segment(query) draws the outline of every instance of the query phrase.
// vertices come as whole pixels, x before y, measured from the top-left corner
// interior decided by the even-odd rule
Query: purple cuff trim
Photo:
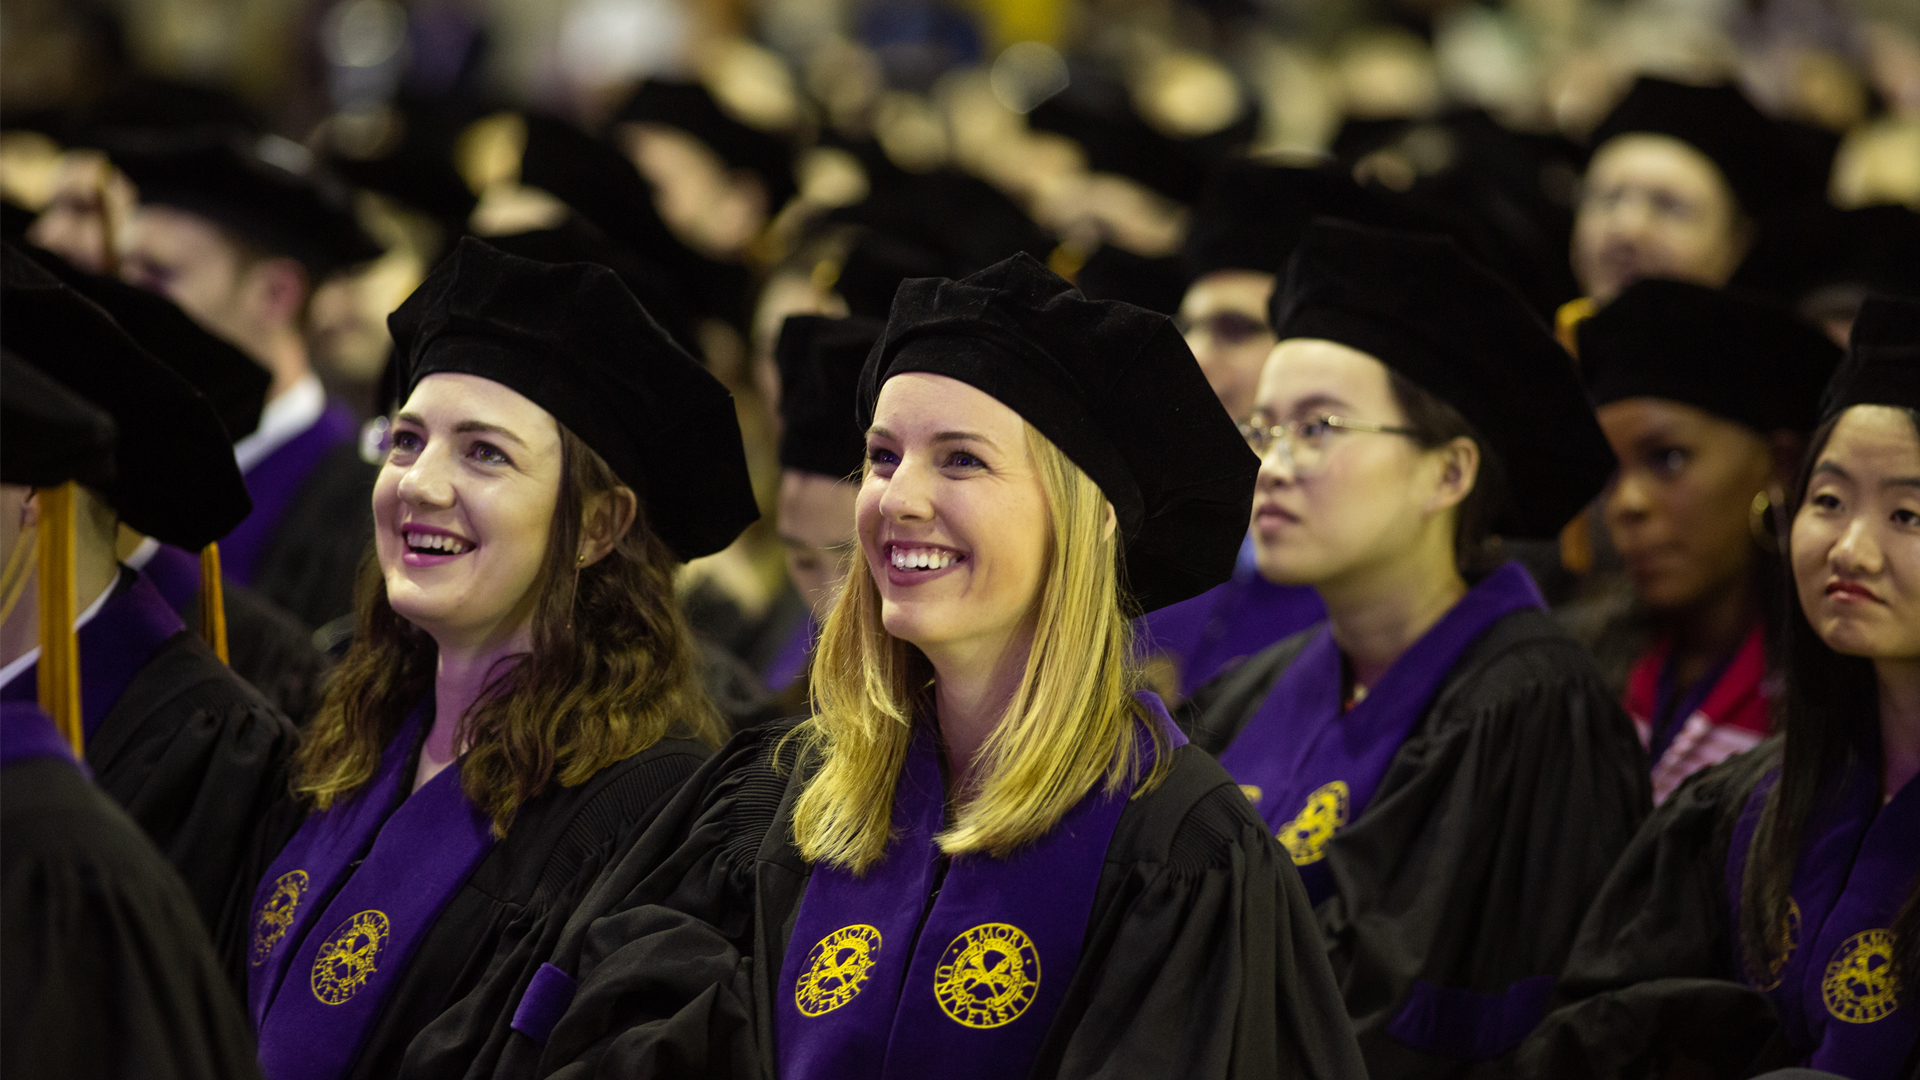
[[[543,963],[532,978],[516,1009],[510,1027],[544,1047],[556,1025],[571,1003],[576,989],[576,981],[552,963]]]
[[[1415,1050],[1437,1055],[1476,1061],[1497,1058],[1518,1046],[1543,1018],[1546,1002],[1556,978],[1545,974],[1516,982],[1501,993],[1485,993],[1442,987],[1417,979],[1405,1004],[1387,1027],[1388,1036]]]

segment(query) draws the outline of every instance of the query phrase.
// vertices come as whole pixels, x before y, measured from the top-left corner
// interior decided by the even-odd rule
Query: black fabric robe
[[[270,704],[300,727],[316,712],[321,698],[321,684],[335,661],[313,644],[312,634],[298,619],[260,594],[229,580],[223,584],[223,604],[226,620],[229,667],[260,692]],[[179,612],[190,630],[199,626],[199,604],[197,594]]]
[[[1386,1033],[1419,979],[1444,989],[1496,994],[1523,980],[1559,974],[1589,903],[1651,806],[1648,766],[1630,722],[1592,663],[1546,612],[1528,608],[1501,618],[1461,655],[1388,767],[1372,800],[1326,847],[1336,890],[1315,912],[1372,1080],[1497,1074],[1500,1062],[1478,1063],[1415,1050]],[[1275,644],[1200,690],[1180,713],[1196,746],[1217,753],[1225,749],[1263,704],[1271,687],[1312,636],[1310,631]]]
[[[503,990],[494,974],[530,940],[554,937],[590,884],[622,847],[622,841],[650,821],[710,754],[706,745],[687,739],[665,739],[644,751],[608,767],[574,788],[553,786],[522,807],[506,836],[498,841],[442,911],[412,957],[347,1076],[354,1079],[396,1077],[414,1039],[438,1017],[477,993],[490,1005]],[[471,1058],[479,1052],[478,1040],[471,1046],[436,1042],[443,1053]],[[261,854],[255,881],[278,854],[281,844]],[[415,747],[402,775],[411,777],[417,768],[419,747]],[[331,896],[315,896],[311,902],[326,905]],[[413,785],[403,783],[400,797],[404,799]],[[298,818],[283,806],[279,816]]]
[[[132,1077],[160,1080],[246,1080],[260,1076],[242,1008],[218,963],[191,899],[179,878],[126,815],[67,762],[35,758],[0,769],[0,1076],[85,1080]]]
[[[362,459],[356,439],[334,448],[313,469],[279,523],[253,571],[250,586],[314,630],[352,615],[354,588],[360,563],[368,551],[372,536],[371,496],[378,468]]]
[[[1770,999],[1741,982],[1734,964],[1736,935],[1726,895],[1726,865],[1735,825],[1755,786],[1779,763],[1781,740],[1777,738],[1693,775],[1655,811],[1621,857],[1584,921],[1553,998],[1557,1006],[1516,1055],[1516,1075],[1542,1078],[1653,1078],[1670,1059],[1686,1058],[1709,1068],[1705,1075],[1744,1077],[1791,1064],[1793,1058]]]
[[[421,1035],[402,1075],[412,1077],[652,1076],[773,1077],[772,1007],[782,961],[811,870],[790,841],[792,807],[812,764],[780,746],[790,724],[774,724],[737,735],[593,888],[562,934],[548,942],[533,942],[491,975],[507,991],[469,999]],[[1181,747],[1163,784],[1128,804],[1115,829],[1092,907],[1079,966],[1031,1071],[1033,1077],[1363,1077],[1363,1072],[1297,875],[1230,779],[1207,754]],[[548,960],[580,979],[577,995],[544,1047],[508,1027],[512,1013],[535,969]],[[477,1061],[465,1052],[477,1037],[485,1042]]]

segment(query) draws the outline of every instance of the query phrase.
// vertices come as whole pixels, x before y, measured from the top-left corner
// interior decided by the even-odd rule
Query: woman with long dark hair
[[[1767,1068],[1800,1063],[1854,1080],[1894,1080],[1920,1068],[1920,817],[1920,713],[1920,303],[1873,298],[1864,306],[1791,499],[1790,570],[1798,602],[1786,628],[1785,735],[1696,775],[1655,813],[1623,856],[1584,924],[1556,995],[1563,1003],[1522,1048],[1521,1073],[1539,1077],[1636,1077],[1690,1060],[1722,1076],[1748,1076]]]
[[[674,563],[724,547],[755,515],[730,396],[662,331],[609,269],[586,264],[552,266],[510,256],[466,239],[390,320],[401,364],[401,403],[372,500],[376,539],[359,588],[357,635],[298,754],[294,787],[306,818],[263,875],[254,898],[247,1001],[269,1080],[397,1075],[420,1029],[470,993],[522,939],[554,933],[627,832],[644,824],[706,756],[719,730],[672,587]]]

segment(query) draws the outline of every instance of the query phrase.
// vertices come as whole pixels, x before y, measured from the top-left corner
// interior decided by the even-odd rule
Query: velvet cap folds
[[[111,417],[7,350],[0,350],[0,482],[40,488],[76,481],[98,490],[112,480],[115,428]]]
[[[19,249],[8,244],[0,252],[0,310],[5,310],[4,341],[9,351],[112,417],[118,431],[113,480],[99,490],[126,524],[139,532],[193,551],[226,535],[251,512],[252,505],[225,431],[210,404],[183,379],[137,344],[103,309],[52,276]]]
[[[1190,281],[1218,270],[1243,270],[1279,275],[1311,220],[1322,216],[1386,227],[1412,227],[1411,214],[1398,210],[1379,195],[1357,184],[1345,170],[1332,167],[1297,167],[1238,160],[1217,169],[1194,208],[1188,233],[1179,257]]]
[[[1823,418],[1830,418],[1855,405],[1876,404],[1920,410],[1920,300],[1876,295],[1867,297],[1853,325],[1847,355],[1829,386],[1821,410]]]
[[[1599,491],[1617,465],[1570,358],[1513,288],[1467,257],[1449,237],[1380,229],[1322,219],[1309,225],[1269,306],[1270,321],[1279,340],[1305,338],[1329,340],[1366,353],[1445,402],[1470,422],[1505,468],[1509,487],[1507,505],[1496,514],[1493,531],[1503,536],[1551,538]]]
[[[782,467],[826,476],[838,481],[858,480],[865,457],[865,430],[857,420],[860,376],[869,351],[885,330],[884,321],[859,317],[839,319],[815,315],[794,315],[784,321],[774,350],[780,375],[780,411],[782,422],[779,457]]]
[[[501,252],[467,236],[388,320],[399,364],[398,391],[402,403],[424,376],[437,373],[467,373],[501,383],[541,406],[595,451],[642,500],[648,524],[682,560],[720,551],[758,517],[732,396],[656,323],[611,269],[590,263],[546,264]]]
[[[1089,301],[1027,254],[1018,254],[961,280],[913,279],[901,285],[883,336],[871,352],[861,378],[859,425],[869,426],[882,384],[895,374],[923,372],[956,378],[998,399],[1039,430],[1098,485],[1115,508],[1124,549],[1124,584],[1144,612],[1189,598],[1228,579],[1248,525],[1258,464],[1168,317],[1116,301]]]
[[[768,188],[768,215],[776,213],[794,191],[792,146],[784,136],[753,127],[729,114],[702,83],[649,78],[638,86],[616,115],[616,122],[657,124],[678,129],[702,141],[731,168],[748,170],[758,175]]]
[[[1643,75],[1595,130],[1588,143],[1597,150],[1614,137],[1636,132],[1671,136],[1694,147],[1715,163],[1748,214],[1766,215],[1809,185],[1797,157],[1778,129],[1735,86],[1696,86]]]

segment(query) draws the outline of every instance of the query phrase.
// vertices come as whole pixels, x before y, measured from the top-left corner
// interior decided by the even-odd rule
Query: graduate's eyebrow
[[[930,441],[935,443],[965,441],[979,442],[996,449],[1000,448],[998,443],[991,438],[978,433],[965,431],[946,431],[935,434]],[[881,425],[875,424],[868,429],[868,437],[899,440],[890,430]]]
[[[504,440],[511,441],[524,449],[529,447],[523,439],[512,431],[502,426],[478,420],[466,420],[455,425],[454,432],[460,434],[476,433],[496,435]],[[423,428],[429,427],[426,421],[417,414],[402,411],[395,416],[396,422],[402,422]]]
[[[1296,416],[1333,409],[1350,408],[1349,403],[1336,395],[1325,393],[1315,393],[1294,403],[1287,414]],[[1265,405],[1256,405],[1253,415],[1273,419],[1283,415],[1280,411]]]

